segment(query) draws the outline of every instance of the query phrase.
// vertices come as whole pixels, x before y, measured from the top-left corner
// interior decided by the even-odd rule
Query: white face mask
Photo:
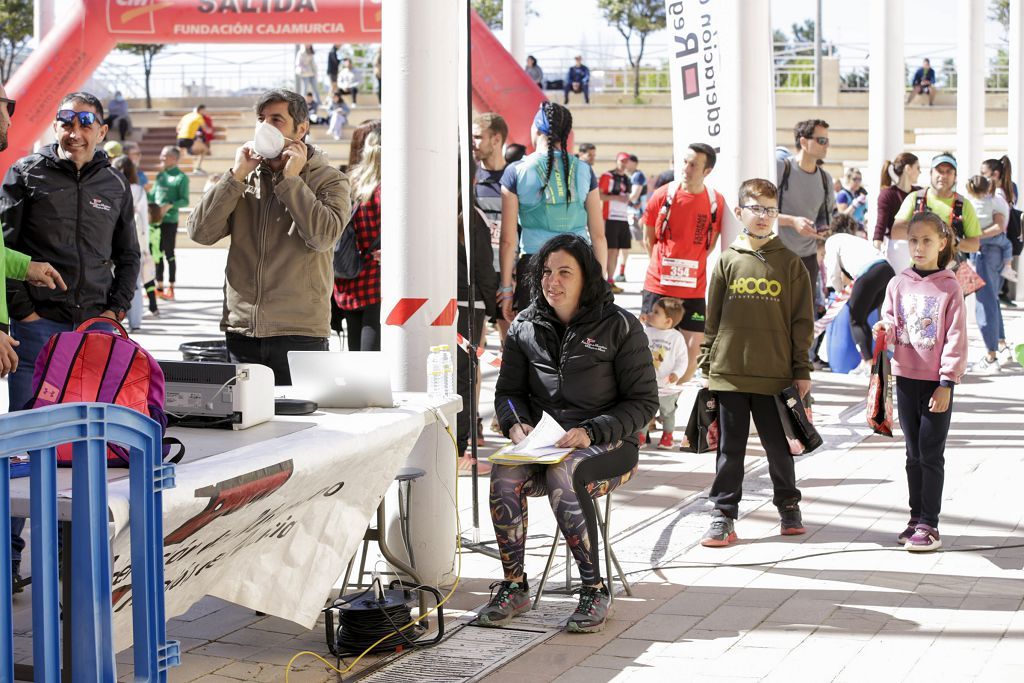
[[[281,154],[285,145],[285,137],[279,130],[268,122],[264,121],[256,125],[252,146],[254,152],[265,159],[277,159]]]

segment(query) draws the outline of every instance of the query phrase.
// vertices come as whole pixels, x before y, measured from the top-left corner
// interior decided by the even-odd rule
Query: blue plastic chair
[[[72,485],[71,604],[63,617],[71,620],[71,665],[77,680],[116,681],[112,625],[111,557],[109,548],[106,467],[108,440],[130,449],[130,529],[133,597],[134,673],[136,681],[167,681],[167,669],[180,663],[179,643],[167,640],[164,607],[162,491],[174,487],[174,465],[162,463],[162,430],[157,422],[131,409],[111,404],[72,403],[0,415],[0,583],[5,593],[0,610],[0,680],[14,680],[10,528],[10,456],[29,452],[33,646],[35,681],[60,682],[60,608],[58,598],[58,579],[56,446],[73,443]]]

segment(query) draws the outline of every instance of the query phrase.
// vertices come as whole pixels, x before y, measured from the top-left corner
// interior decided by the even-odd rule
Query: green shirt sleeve
[[[176,208],[184,208],[189,206],[190,198],[190,182],[188,176],[184,174],[182,174],[177,185],[178,195],[177,199],[173,203]]]
[[[964,230],[964,234],[965,238],[979,237],[982,232],[979,220],[974,207],[972,203],[965,198],[962,211],[962,215]]]
[[[912,218],[918,198],[916,192],[912,192],[906,196],[894,218],[894,220],[908,221]]]
[[[4,248],[5,270],[5,276],[8,278],[23,281],[26,277],[29,264],[31,260],[29,256],[12,249]]]

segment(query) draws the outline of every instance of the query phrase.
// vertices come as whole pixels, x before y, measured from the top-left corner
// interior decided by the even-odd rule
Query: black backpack
[[[343,231],[341,236],[335,246],[333,261],[334,274],[336,279],[354,279],[359,276],[365,266],[365,252],[360,251],[357,244],[355,225],[350,221]],[[378,237],[368,251],[372,252],[380,247],[380,238]]]

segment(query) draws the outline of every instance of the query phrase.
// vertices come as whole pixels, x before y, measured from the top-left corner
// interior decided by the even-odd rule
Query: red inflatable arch
[[[6,85],[8,96],[17,100],[17,117],[9,132],[9,150],[0,154],[0,173],[30,151],[35,140],[45,138],[62,95],[80,88],[117,43],[372,43],[381,42],[381,0],[81,0],[53,29]],[[512,139],[529,145],[529,125],[543,95],[475,14],[472,28],[474,71],[474,102],[480,111],[498,111],[509,121]],[[451,40],[457,35],[453,27]]]

